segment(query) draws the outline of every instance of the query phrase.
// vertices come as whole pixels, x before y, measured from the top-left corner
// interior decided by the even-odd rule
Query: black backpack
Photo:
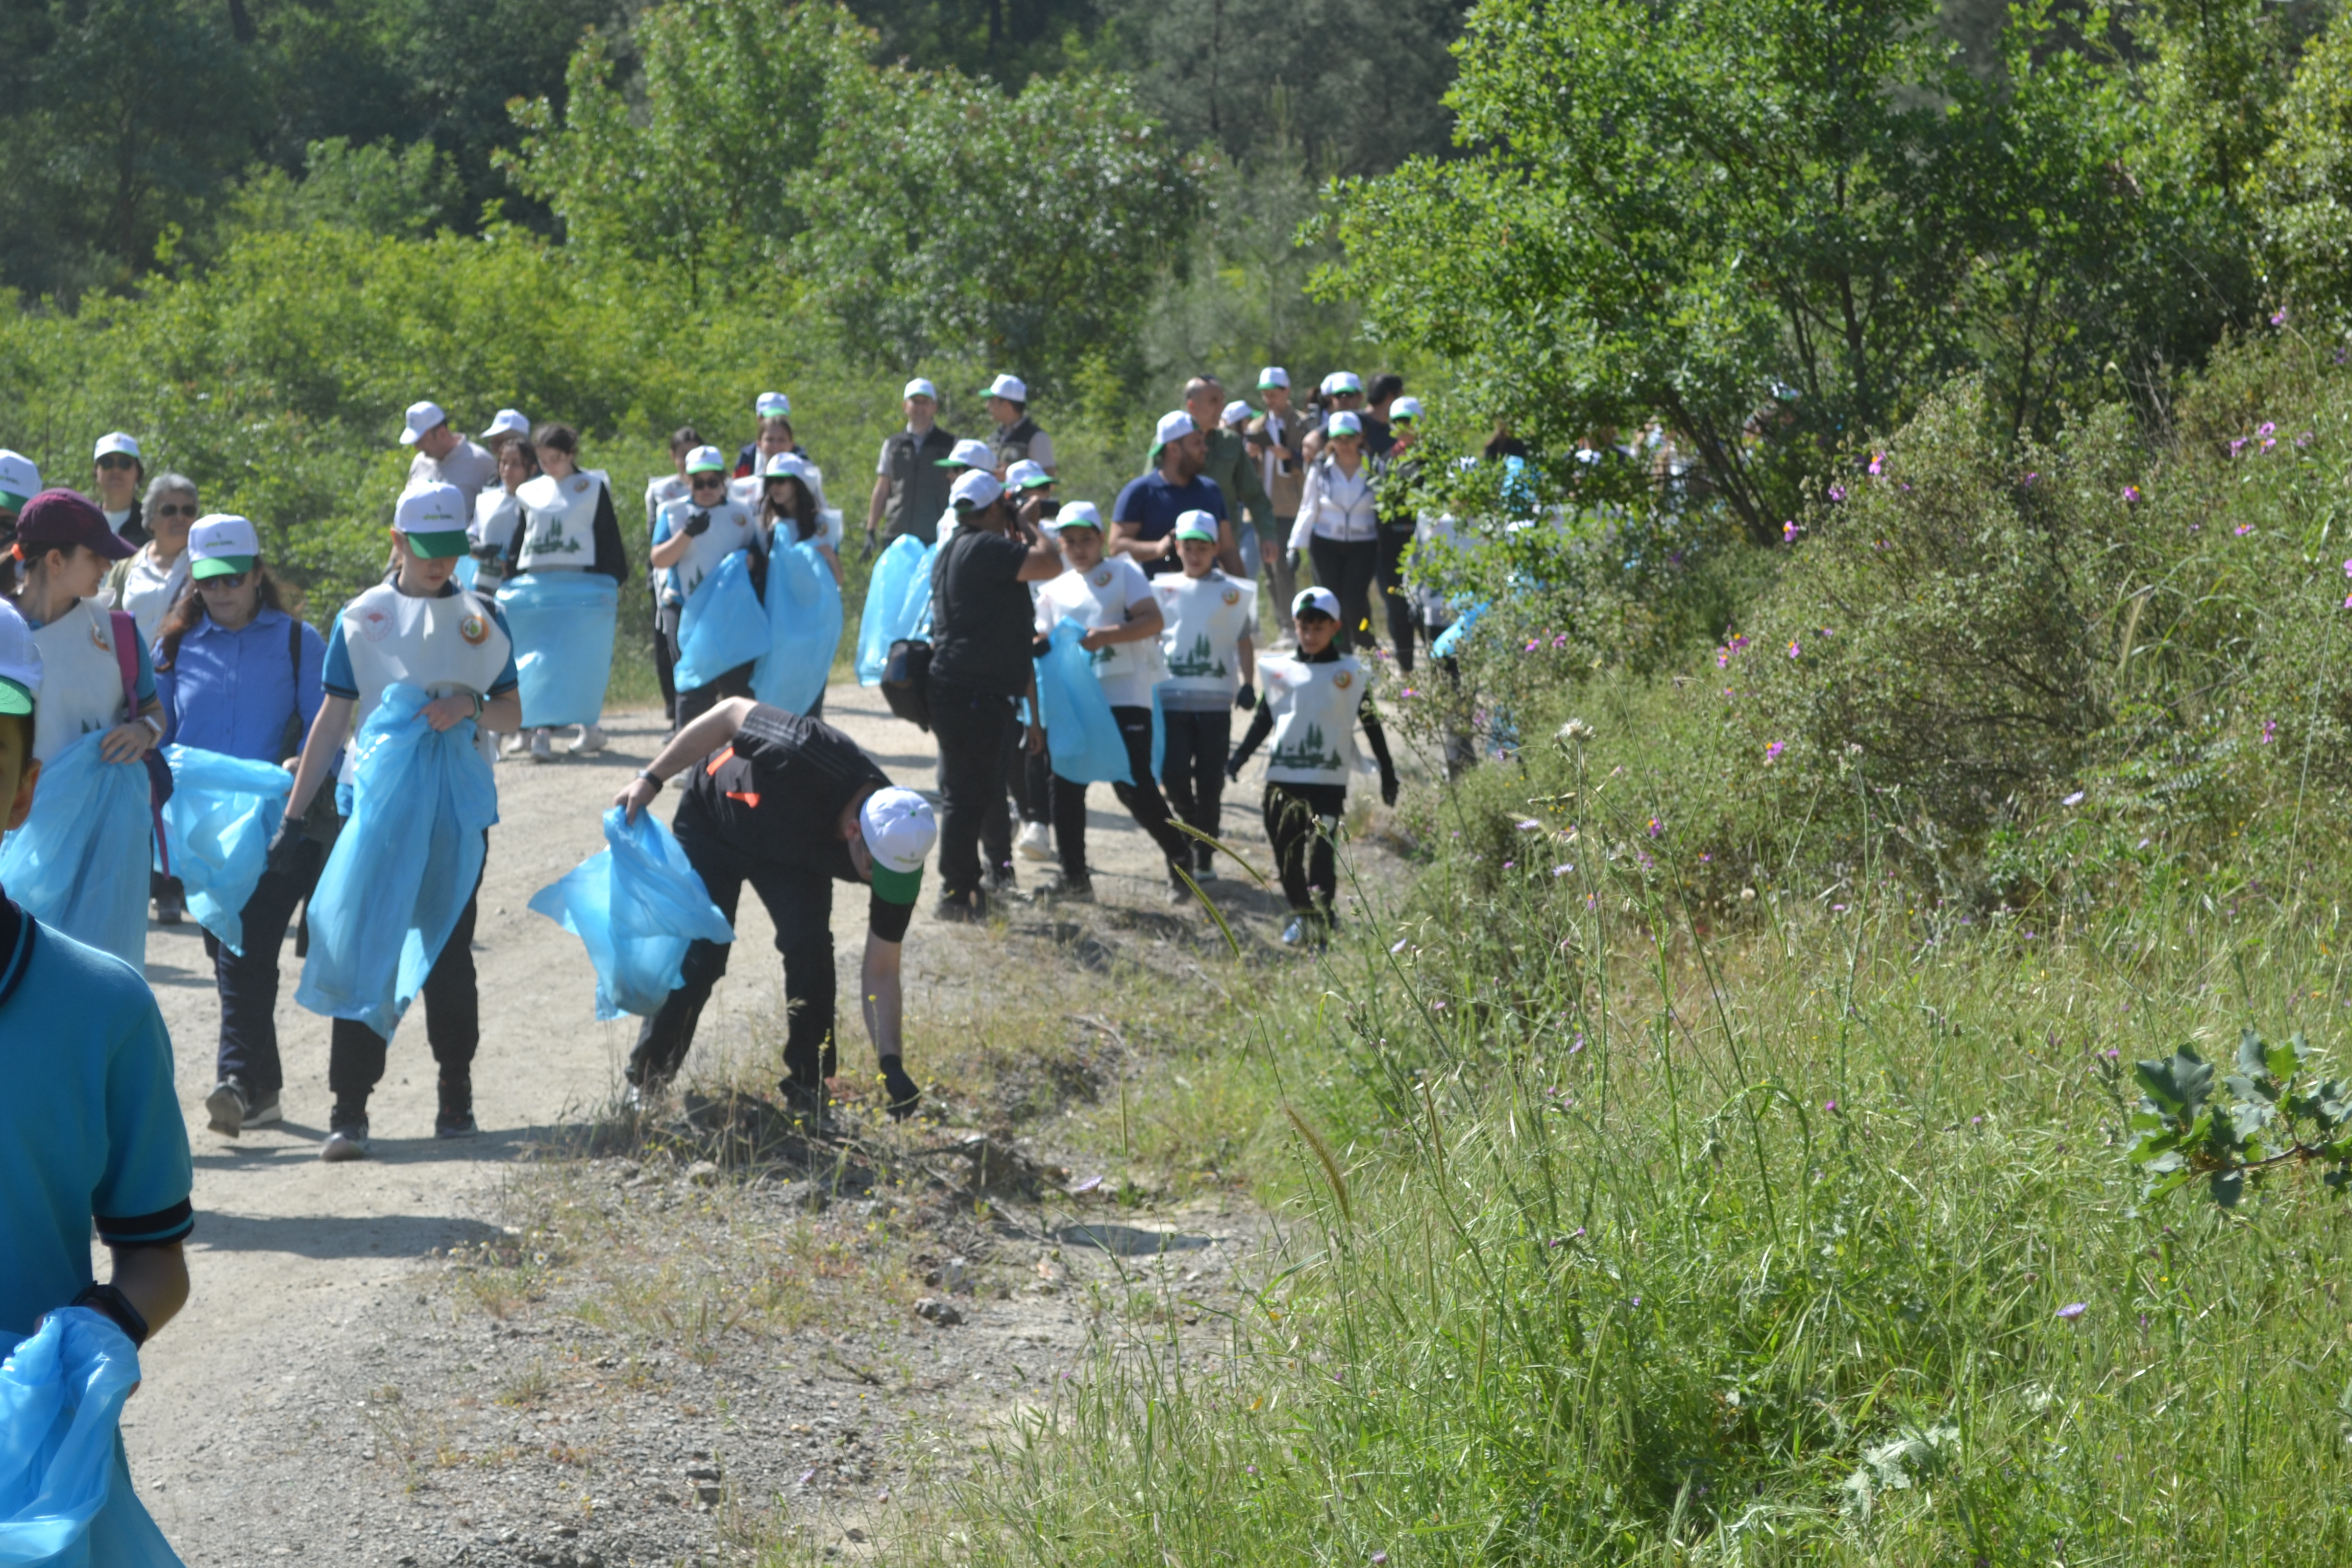
[[[930,728],[930,713],[928,701],[928,684],[933,648],[929,641],[901,638],[891,643],[881,683],[883,696],[893,713],[928,732]]]

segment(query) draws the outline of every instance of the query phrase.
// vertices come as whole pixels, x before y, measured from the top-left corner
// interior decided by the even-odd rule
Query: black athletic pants
[[[1192,867],[1191,841],[1175,826],[1166,801],[1151,775],[1152,711],[1149,707],[1117,706],[1110,709],[1126,748],[1134,784],[1111,784],[1116,797],[1160,848],[1171,866]],[[1052,805],[1055,843],[1065,879],[1084,880],[1088,876],[1085,850],[1087,786],[1052,775]]]
[[[783,1056],[789,1079],[812,1086],[835,1070],[835,1023],[836,986],[831,922],[833,884],[830,876],[803,867],[772,861],[747,860],[720,847],[696,826],[689,805],[681,804],[676,836],[715,904],[732,925],[746,881],[770,915],[783,968],[788,1020]],[[625,1075],[632,1084],[660,1084],[677,1076],[690,1049],[701,1012],[729,965],[730,945],[698,940],[690,944],[682,965],[682,984],[642,1026]]]
[[[1026,746],[1026,726],[1015,717],[1011,752],[1006,762],[1005,785],[1014,811],[1024,824],[1048,822],[1051,815],[1050,765],[1044,752],[1030,753]]]
[[[476,926],[479,876],[420,992],[418,1001],[425,1014],[428,1044],[444,1086],[467,1085],[479,1038],[479,1013],[476,969],[471,949]],[[368,1097],[384,1073],[389,1042],[363,1022],[338,1017],[332,1021],[328,1080],[335,1100],[333,1124],[363,1118]]]
[[[1268,782],[1264,797],[1264,821],[1286,899],[1294,912],[1312,916],[1336,927],[1337,879],[1333,837],[1346,807],[1346,785]]]
[[[1399,668],[1407,674],[1413,670],[1417,626],[1402,574],[1402,557],[1413,540],[1410,525],[1402,529],[1383,524],[1378,533],[1377,575],[1385,608],[1387,627]]]
[[[1225,784],[1224,769],[1231,747],[1232,708],[1199,710],[1169,710],[1162,712],[1166,729],[1161,781],[1177,817],[1197,831],[1213,837],[1221,837],[1222,793]],[[1192,841],[1192,869],[1211,868],[1216,853],[1210,846]]]
[[[677,656],[676,640],[679,627],[681,606],[661,605],[656,600],[653,640],[653,651],[658,683],[663,698],[666,715],[675,719],[677,695],[675,684],[674,672]]]
[[[1309,552],[1318,584],[1335,594],[1339,603],[1342,631],[1339,646],[1369,648],[1377,643],[1370,627],[1370,596],[1379,563],[1380,543],[1375,540],[1343,542],[1311,536]]]
[[[705,685],[676,692],[674,734],[725,700],[751,696],[751,678],[754,663],[746,663],[724,672]]]
[[[1011,859],[1010,816],[1004,789],[1005,753],[1014,731],[1014,700],[932,679],[928,689],[933,731],[938,747],[937,780],[941,805],[939,836],[939,865],[943,897],[976,893],[982,885],[982,839],[988,839],[989,865],[1003,865]]]
[[[237,955],[208,930],[202,934],[206,953],[214,963],[220,1010],[217,1074],[219,1080],[236,1080],[251,1097],[281,1091],[284,1080],[274,1012],[278,993],[280,952],[296,907],[314,887],[324,864],[324,847],[307,838],[299,846],[296,869],[286,876],[266,870],[239,914],[246,952]]]

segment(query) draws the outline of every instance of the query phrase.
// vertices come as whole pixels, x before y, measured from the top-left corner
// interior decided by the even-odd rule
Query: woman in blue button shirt
[[[165,618],[154,653],[167,741],[247,760],[278,763],[296,755],[321,703],[325,645],[318,631],[287,614],[261,558],[257,531],[245,518],[217,514],[199,520],[189,534],[191,587]],[[215,965],[221,1013],[216,1086],[205,1101],[212,1130],[235,1138],[245,1127],[280,1121],[281,1065],[274,1022],[279,953],[294,909],[316,883],[325,858],[321,844],[305,840],[291,872],[266,871],[240,914],[246,950],[240,956],[206,930],[204,944]]]

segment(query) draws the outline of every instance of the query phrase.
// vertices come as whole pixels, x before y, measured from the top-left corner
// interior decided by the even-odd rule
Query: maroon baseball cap
[[[110,560],[126,559],[137,553],[137,547],[114,532],[100,509],[87,498],[74,489],[59,488],[45,490],[27,502],[20,512],[16,534],[21,555],[81,545]]]

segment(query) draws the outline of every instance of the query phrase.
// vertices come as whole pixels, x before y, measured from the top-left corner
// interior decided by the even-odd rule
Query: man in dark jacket
[[[957,437],[936,423],[938,402],[935,385],[927,379],[917,378],[907,383],[903,396],[907,427],[887,438],[882,447],[865,531],[869,552],[887,540],[877,540],[877,530],[887,521],[887,539],[908,534],[926,545],[935,542],[937,523],[947,508],[951,478],[943,466],[954,449]]]
[[[1028,415],[1028,390],[1023,380],[1006,374],[996,376],[985,394],[987,408],[995,428],[987,442],[995,458],[995,473],[1003,480],[1012,464],[1024,460],[1035,462],[1050,475],[1058,471],[1052,438]]]
[[[1184,408],[1204,437],[1206,452],[1201,473],[1215,484],[1225,501],[1227,517],[1237,535],[1239,559],[1220,562],[1229,573],[1240,576],[1252,569],[1243,563],[1257,559],[1260,530],[1273,530],[1273,505],[1265,490],[1258,463],[1240,431],[1225,428],[1221,421],[1225,400],[1223,385],[1213,376],[1202,375],[1188,382],[1184,390]]]

